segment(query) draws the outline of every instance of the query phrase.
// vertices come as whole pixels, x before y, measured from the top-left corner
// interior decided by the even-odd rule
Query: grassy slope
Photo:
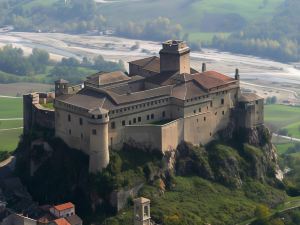
[[[289,133],[290,134],[294,137],[300,138],[300,132],[298,128],[299,128],[300,124],[300,107],[296,107],[280,105],[267,105],[265,108],[265,120],[266,124],[274,126],[277,130],[283,128],[288,129]]]
[[[147,186],[141,191],[140,195],[151,199],[151,214],[152,218],[163,217],[165,224],[195,224],[199,225],[206,224],[213,224],[217,225],[234,224],[245,220],[252,217],[256,206],[267,199],[276,198],[284,193],[268,186],[256,183],[248,183],[252,187],[238,190],[232,190],[219,184],[208,181],[198,177],[176,177],[175,180],[176,185],[172,191],[168,191],[162,196],[158,195],[156,188],[152,186]],[[129,208],[122,212],[116,217],[113,219],[108,220],[107,225],[118,224],[129,224],[133,216],[133,209]],[[248,191],[256,192],[257,197],[247,197]],[[114,223],[115,218],[119,223]]]
[[[0,146],[0,151],[12,151],[16,148],[19,141],[19,137],[22,133],[22,129],[12,130],[1,130],[2,129],[7,129],[20,127],[24,126],[22,120],[12,120],[10,121],[0,121]],[[22,118],[22,99],[20,98],[1,98],[0,96],[0,119],[13,118]]]
[[[13,151],[15,150],[17,146],[19,141],[19,137],[22,133],[23,130],[21,129],[17,129],[19,130],[4,131],[0,131],[0,151]]]
[[[23,117],[22,98],[4,98],[0,97],[0,119],[11,118],[21,118]]]
[[[190,33],[192,40],[206,40],[211,38],[216,33],[201,33],[200,28],[200,21],[206,13],[226,14],[235,13],[239,14],[248,21],[259,21],[263,19],[266,20],[270,19],[278,7],[284,0],[270,0],[266,7],[262,8],[263,0],[253,0],[249,1],[239,0],[204,0],[200,1],[174,0],[167,0],[163,1],[159,0],[149,1],[143,1],[136,1],[132,2],[124,1],[118,1],[117,3],[107,4],[102,4],[100,12],[113,24],[119,24],[119,21],[137,21],[150,20],[159,16],[167,17],[178,23],[182,24],[186,31]],[[118,16],[115,16],[115,12],[118,12]]]

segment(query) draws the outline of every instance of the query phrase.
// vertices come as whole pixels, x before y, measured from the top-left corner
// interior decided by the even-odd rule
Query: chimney
[[[235,72],[235,78],[236,80],[240,80],[239,69],[237,68]]]
[[[206,63],[202,63],[202,72],[206,72]]]

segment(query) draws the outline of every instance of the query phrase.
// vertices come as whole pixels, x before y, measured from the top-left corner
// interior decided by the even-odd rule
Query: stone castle
[[[129,63],[129,74],[119,71],[108,73],[102,72],[89,76],[82,85],[72,86],[65,80],[59,80],[55,82],[55,93],[54,108],[55,118],[52,125],[55,129],[55,135],[65,141],[70,147],[78,149],[89,155],[90,160],[89,167],[90,172],[100,171],[108,165],[110,152],[113,149],[120,149],[125,142],[143,148],[165,152],[176,149],[179,143],[183,141],[198,145],[204,145],[216,138],[219,132],[227,128],[233,120],[238,127],[245,128],[252,128],[264,124],[264,99],[252,93],[242,94],[240,90],[240,78],[238,70],[233,78],[214,71],[206,71],[206,64],[202,64],[202,71],[200,72],[190,67],[190,49],[185,42],[171,40],[163,43],[159,58],[155,56],[135,61]],[[26,106],[23,113],[34,122],[34,116],[30,107]],[[32,98],[32,94],[24,96],[28,103]],[[32,124],[23,125],[28,129]]]

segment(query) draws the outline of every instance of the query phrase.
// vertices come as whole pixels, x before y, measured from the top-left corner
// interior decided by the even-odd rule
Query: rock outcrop
[[[271,184],[274,184],[278,182],[277,178],[280,178],[280,170],[278,165],[276,149],[271,142],[270,138],[271,136],[269,131],[266,127],[262,126],[261,127],[244,130],[239,130],[239,132],[234,132],[234,129],[230,129],[225,132],[227,134],[227,138],[223,138],[219,141],[215,141],[205,147],[196,147],[186,143],[182,143],[178,146],[176,156],[176,164],[175,169],[177,175],[197,175],[206,179],[218,182],[231,187],[238,188],[242,187],[243,182],[246,178],[250,178]]]

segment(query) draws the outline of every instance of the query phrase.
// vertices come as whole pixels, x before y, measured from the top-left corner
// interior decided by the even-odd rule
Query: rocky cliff
[[[226,130],[226,138],[221,132],[219,140],[217,140],[204,147],[196,147],[186,143],[181,143],[178,147],[176,155],[175,173],[182,176],[194,174],[207,179],[221,183],[227,186],[238,188],[242,186],[244,180],[249,178],[268,183],[272,185],[278,185],[282,179],[277,160],[277,155],[276,150],[270,139],[271,136],[269,131],[266,127],[262,126],[261,127],[249,129],[240,130],[236,133],[233,129],[231,133]]]

